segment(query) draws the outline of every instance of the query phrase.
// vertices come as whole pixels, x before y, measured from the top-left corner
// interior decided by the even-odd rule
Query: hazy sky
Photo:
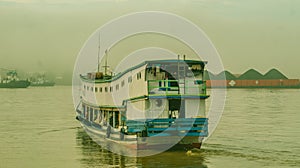
[[[86,40],[96,29],[111,20],[120,16],[134,12],[149,11],[163,11],[177,14],[190,20],[204,30],[214,44],[220,54],[225,68],[234,73],[242,73],[252,67],[263,73],[275,67],[291,78],[300,78],[299,66],[300,62],[300,0],[168,0],[164,1],[158,0],[118,0],[114,1],[108,0],[0,0],[0,68],[11,68],[29,71],[50,71],[56,73],[72,73],[74,64],[78,53]],[[128,54],[139,48],[127,49],[126,44],[133,44],[135,39],[124,40],[123,42],[112,51],[112,56]],[[164,42],[168,41],[175,46],[174,53],[178,47],[178,43],[166,38]],[[135,41],[142,40],[138,36]],[[172,51],[172,45],[167,47]],[[159,47],[165,47],[161,43]],[[151,45],[155,43],[144,43]]]

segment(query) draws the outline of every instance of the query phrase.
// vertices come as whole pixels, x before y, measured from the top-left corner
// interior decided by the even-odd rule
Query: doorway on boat
[[[120,112],[118,111],[107,111],[108,113],[109,118],[108,116],[108,122],[110,126],[115,128],[119,128],[120,118]]]
[[[183,99],[169,99],[169,118],[185,118],[185,111],[184,104],[185,104]]]

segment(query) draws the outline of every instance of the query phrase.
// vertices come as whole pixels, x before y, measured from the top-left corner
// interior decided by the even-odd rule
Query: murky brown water
[[[71,87],[57,86],[46,88],[8,89],[0,89],[0,168],[31,167],[74,167],[148,167],[230,167],[296,167],[300,165],[300,121],[300,90],[294,89],[234,89],[228,90],[224,114],[218,127],[211,137],[206,141],[200,151],[194,150],[188,155],[183,151],[169,151],[153,156],[141,158],[134,158],[117,155],[103,149],[91,140],[82,129],[76,120],[72,102]]]

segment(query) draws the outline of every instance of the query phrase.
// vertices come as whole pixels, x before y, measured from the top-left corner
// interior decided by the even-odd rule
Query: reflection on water
[[[192,151],[187,153],[184,151],[167,151],[160,154],[146,157],[128,157],[116,154],[101,148],[98,144],[93,141],[80,127],[77,131],[77,136],[76,138],[77,146],[81,148],[83,157],[80,161],[83,165],[87,165],[87,167],[148,167],[185,167],[189,168],[189,167],[193,168],[195,167],[200,168],[204,168],[208,167],[204,164],[204,156],[198,151]]]
[[[109,167],[107,166],[116,167],[128,167],[132,165],[134,167],[139,166],[136,158],[126,158],[126,157],[115,154],[102,148],[89,137],[83,130],[83,129],[79,128],[77,131],[77,136],[76,138],[77,146],[82,149],[82,154],[83,158],[80,160],[83,165],[87,165],[89,167]]]

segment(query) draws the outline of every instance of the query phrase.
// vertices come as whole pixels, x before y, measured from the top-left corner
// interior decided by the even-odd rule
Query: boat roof
[[[80,78],[84,81],[94,83],[106,83],[111,82],[118,79],[124,75],[125,74],[133,70],[141,67],[145,65],[156,65],[163,64],[180,63],[195,64],[199,64],[203,67],[206,63],[207,65],[207,61],[193,60],[183,60],[173,59],[169,59],[167,60],[153,60],[145,61],[124,71],[119,73],[114,76],[111,77],[113,78],[107,79],[91,79],[86,76],[88,75],[82,75],[81,73]]]

